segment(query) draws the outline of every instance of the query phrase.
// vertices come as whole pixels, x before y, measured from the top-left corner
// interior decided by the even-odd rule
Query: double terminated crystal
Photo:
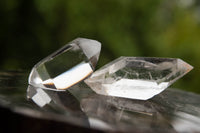
[[[93,89],[96,93],[104,95],[121,97],[144,100],[148,99],[161,92],[174,82],[192,69],[192,66],[179,59],[165,58],[153,58],[131,57],[121,57],[106,65],[102,68],[93,73],[89,78],[85,80],[85,83]],[[82,38],[78,38],[63,47],[54,53],[44,59],[35,65],[32,70],[29,77],[29,84],[35,87],[40,88],[56,90],[65,90],[70,87],[89,76],[93,72],[98,60],[101,48],[101,44],[94,40],[86,39]],[[38,99],[37,97],[34,99]]]
[[[178,79],[184,75],[192,69],[192,66],[179,59],[165,58],[154,58],[132,57],[121,57],[106,65],[102,68],[93,73],[90,78],[86,79],[85,81],[95,92],[99,94],[113,96],[129,98],[135,99],[146,100],[161,92]]]
[[[93,72],[98,60],[101,48],[101,44],[98,42],[94,40],[86,39],[82,38],[78,38],[71,42],[52,54],[47,57],[35,65],[32,70],[29,77],[29,84],[34,86],[37,87],[50,89],[55,90],[64,90],[68,88],[87,77]]]

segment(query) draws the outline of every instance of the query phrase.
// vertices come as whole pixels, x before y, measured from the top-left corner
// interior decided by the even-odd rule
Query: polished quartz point
[[[100,53],[101,47],[101,43],[94,40],[87,39],[81,38],[77,38],[52,54],[45,58],[34,66],[29,76],[29,84],[38,87],[46,89],[59,90],[65,90],[70,87],[89,76],[92,72],[93,72],[98,60]]]
[[[121,57],[117,59],[106,65],[92,74],[91,77],[85,80],[85,83],[93,89],[96,93],[104,95],[120,97],[135,99],[146,100],[153,97],[161,92],[178,79],[180,78],[192,69],[193,67],[188,64],[180,59],[168,58],[156,58],[134,57]]]

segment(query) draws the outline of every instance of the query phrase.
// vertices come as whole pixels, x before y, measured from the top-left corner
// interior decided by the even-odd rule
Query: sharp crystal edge
[[[144,57],[120,57],[101,68],[93,73],[90,77],[85,80],[85,83],[93,89],[97,93],[103,95],[120,97],[133,99],[146,100],[151,98],[156,95],[160,93],[168,87],[177,80],[193,69],[193,67],[180,59],[172,58],[166,58]]]
[[[78,38],[67,44],[60,49],[55,52],[42,60],[33,67],[28,80],[29,84],[38,87],[45,89],[56,90],[65,90],[70,87],[86,78],[87,77],[92,73],[93,73],[95,67],[98,61],[101,49],[101,43],[95,40],[88,39],[82,38]]]

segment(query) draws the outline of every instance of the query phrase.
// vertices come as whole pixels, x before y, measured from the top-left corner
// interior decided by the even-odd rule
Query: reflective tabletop
[[[70,88],[66,91],[55,91],[47,90],[28,85],[27,81],[29,73],[26,72],[0,71],[0,106],[8,109],[15,113],[35,118],[49,120],[54,120],[58,122],[62,122],[77,126],[78,127],[83,127],[89,129],[93,129],[105,132],[165,132],[169,133],[174,132],[200,132],[200,95],[175,89],[169,88],[160,94],[146,101],[121,98],[99,95],[92,91],[83,81]]]

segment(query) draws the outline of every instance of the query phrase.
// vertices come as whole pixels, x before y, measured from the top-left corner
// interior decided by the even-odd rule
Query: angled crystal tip
[[[104,95],[120,97],[129,98],[133,99],[146,100],[153,97],[161,92],[178,79],[190,71],[193,67],[188,64],[180,59],[168,58],[158,58],[136,57],[120,57],[96,71],[89,78],[85,80],[85,83],[93,89],[96,93]]]
[[[77,38],[63,47],[42,60],[33,67],[31,72],[29,76],[29,84],[38,87],[46,89],[59,90],[65,90],[70,87],[89,76],[94,70],[95,67],[98,61],[101,49],[101,43],[97,41],[89,39],[81,38]]]

